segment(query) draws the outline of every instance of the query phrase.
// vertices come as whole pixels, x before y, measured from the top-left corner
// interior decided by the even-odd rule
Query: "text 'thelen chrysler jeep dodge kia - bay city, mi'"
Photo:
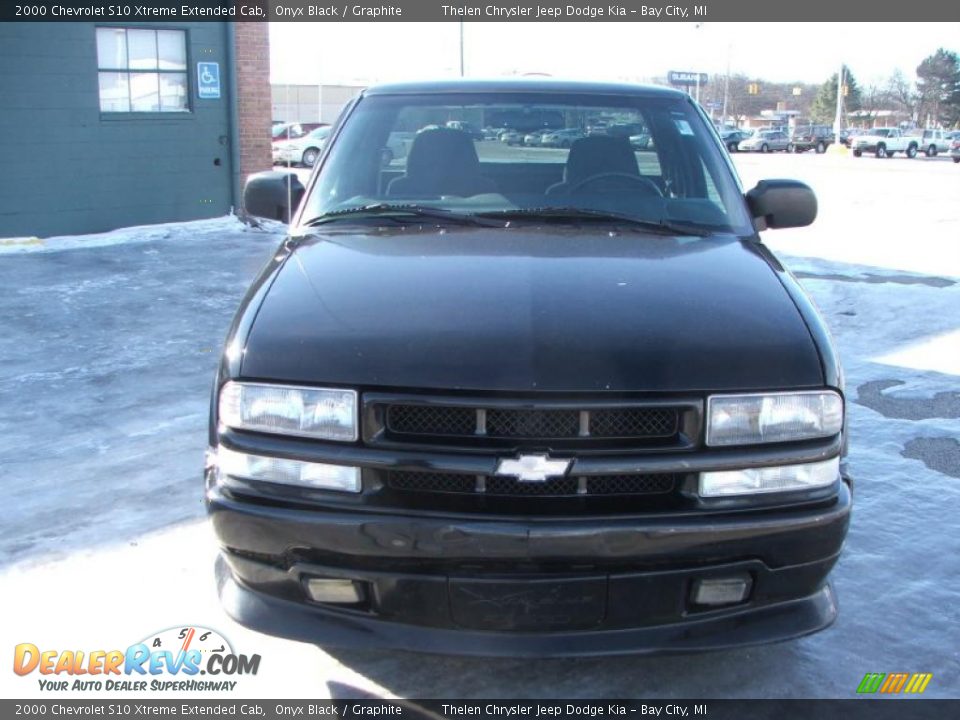
[[[229,332],[212,395],[205,497],[221,550],[216,572],[221,601],[233,618],[256,630],[325,645],[504,655],[562,655],[699,650],[787,639],[823,629],[837,616],[829,573],[842,549],[852,496],[843,461],[846,439],[842,374],[827,329],[803,290],[757,237],[763,229],[808,225],[817,214],[811,189],[790,180],[766,180],[744,194],[723,144],[701,109],[686,94],[663,88],[527,79],[391,85],[367,89],[342,113],[305,188],[289,172],[262,173],[249,179],[244,198],[250,214],[291,221],[289,234],[250,288]],[[506,130],[527,133],[543,127],[583,131],[569,148],[515,146],[493,140]],[[618,127],[639,128],[652,139],[645,149],[634,148]],[[400,136],[410,139],[406,154],[384,153]]]

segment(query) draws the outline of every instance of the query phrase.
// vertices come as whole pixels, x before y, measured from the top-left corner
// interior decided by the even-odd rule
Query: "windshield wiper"
[[[400,222],[406,222],[418,219],[428,219],[460,224],[490,227],[503,227],[504,223],[482,218],[473,214],[466,214],[444,209],[412,204],[375,203],[329,212],[315,217],[301,224],[308,227],[313,227],[337,220],[370,217],[383,217]]]
[[[705,237],[711,234],[709,230],[700,226],[661,219],[656,221],[640,219],[626,214],[586,208],[568,207],[556,207],[523,208],[480,213],[481,217],[511,219],[533,219],[537,218],[562,219],[583,219],[624,224],[637,229],[668,235],[687,235]]]

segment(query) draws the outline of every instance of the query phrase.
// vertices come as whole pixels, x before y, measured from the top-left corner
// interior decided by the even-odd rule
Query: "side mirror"
[[[798,181],[782,179],[761,180],[746,196],[746,201],[754,221],[755,230],[801,227],[809,225],[816,219],[818,207],[816,196],[810,187]]]
[[[304,187],[295,173],[279,171],[265,171],[249,176],[244,189],[243,201],[246,212],[254,216],[289,223],[305,191]]]

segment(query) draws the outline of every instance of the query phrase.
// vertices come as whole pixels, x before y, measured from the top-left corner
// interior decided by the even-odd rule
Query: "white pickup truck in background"
[[[903,152],[910,158],[915,158],[920,147],[920,138],[905,135],[897,128],[875,128],[867,134],[855,137],[852,145],[853,153],[857,158],[866,153],[873,153],[879,158],[891,157],[898,152]]]

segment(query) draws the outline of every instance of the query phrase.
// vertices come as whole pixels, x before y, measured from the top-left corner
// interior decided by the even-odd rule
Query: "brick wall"
[[[271,101],[268,24],[259,22],[238,22],[234,25],[236,44],[235,51],[238,94],[239,135],[240,145],[240,176],[241,188],[248,175],[265,170],[270,170],[272,166],[270,133],[272,108]]]

